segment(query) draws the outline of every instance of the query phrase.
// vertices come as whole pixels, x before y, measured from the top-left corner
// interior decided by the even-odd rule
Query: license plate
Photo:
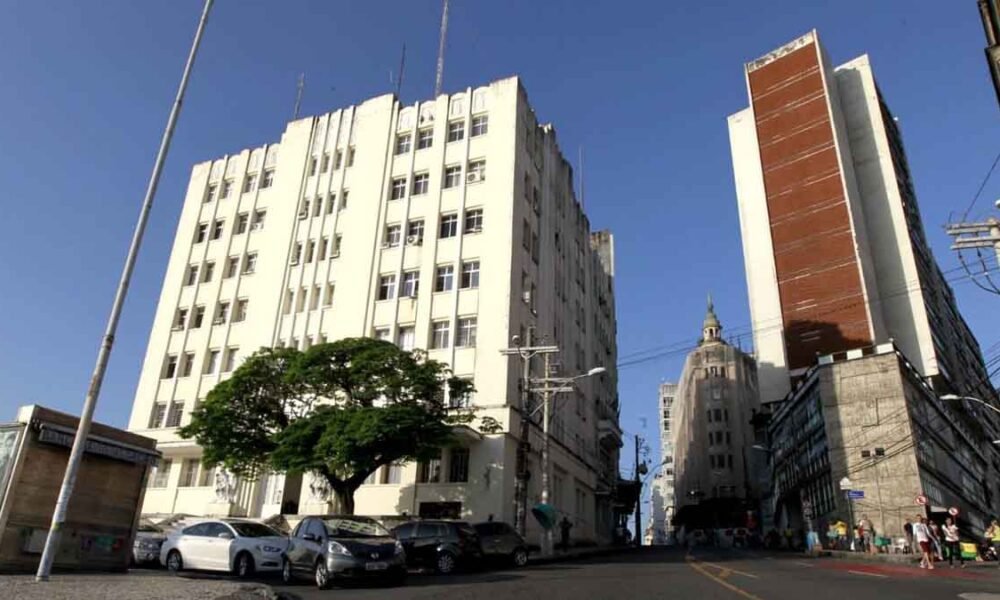
[[[371,571],[385,570],[388,568],[388,564],[385,562],[370,562],[366,564],[366,570]]]

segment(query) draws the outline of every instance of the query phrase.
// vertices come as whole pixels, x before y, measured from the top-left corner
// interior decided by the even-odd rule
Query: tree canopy
[[[194,438],[202,447],[204,464],[218,464],[243,477],[254,478],[268,470],[302,473],[310,472],[323,478],[336,496],[343,512],[354,513],[354,491],[380,466],[402,461],[436,458],[442,447],[453,442],[452,427],[470,423],[474,417],[470,410],[449,410],[445,404],[445,390],[453,398],[468,396],[473,390],[471,381],[451,376],[446,364],[428,359],[421,351],[407,352],[388,342],[366,338],[347,338],[332,343],[316,345],[305,351],[263,348],[245,361],[228,380],[218,383],[193,413],[191,423],[180,430],[181,437]],[[481,425],[484,431],[494,432],[498,423],[486,418]]]

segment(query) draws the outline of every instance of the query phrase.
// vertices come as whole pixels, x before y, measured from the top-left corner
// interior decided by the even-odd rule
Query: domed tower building
[[[688,355],[679,381],[673,408],[673,435],[675,504],[674,526],[680,532],[682,527],[688,530],[697,528],[716,529],[751,526],[760,521],[756,514],[761,493],[756,475],[748,466],[761,463],[754,454],[762,451],[754,448],[754,432],[750,421],[759,407],[756,366],[753,357],[723,340],[723,329],[710,296],[698,346]]]

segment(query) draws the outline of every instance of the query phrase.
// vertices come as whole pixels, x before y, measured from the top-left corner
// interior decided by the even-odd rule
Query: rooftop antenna
[[[293,120],[296,120],[298,118],[304,89],[304,73],[300,73],[297,84],[297,88],[296,99],[294,107],[293,116]]]
[[[396,85],[395,94],[398,100],[400,97],[402,81],[403,81],[403,76],[405,65],[405,60],[406,48],[405,43],[402,45],[402,49],[400,63]]]
[[[435,98],[441,94],[443,81],[444,59],[445,48],[448,20],[448,14],[449,4],[448,0],[444,0],[442,17],[440,29],[439,46],[439,50],[437,62],[435,86]]]

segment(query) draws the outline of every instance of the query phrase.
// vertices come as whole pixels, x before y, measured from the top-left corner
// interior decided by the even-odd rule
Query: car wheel
[[[175,550],[171,550],[167,555],[166,566],[168,570],[175,573],[180,572],[183,568],[183,560],[179,551]]]
[[[512,553],[511,557],[511,561],[515,567],[524,567],[528,562],[528,554],[526,550],[522,548],[518,548]]]
[[[455,556],[449,552],[442,552],[438,555],[435,566],[438,572],[445,575],[453,573],[456,569],[457,563]]]
[[[294,582],[294,576],[291,563],[286,557],[282,562],[281,578],[284,584],[289,585]]]
[[[251,576],[254,574],[255,568],[253,557],[247,552],[242,552],[236,556],[234,571],[237,576],[241,578],[246,578]]]
[[[317,562],[315,569],[315,582],[318,589],[325,590],[331,588],[331,579],[324,559]]]

